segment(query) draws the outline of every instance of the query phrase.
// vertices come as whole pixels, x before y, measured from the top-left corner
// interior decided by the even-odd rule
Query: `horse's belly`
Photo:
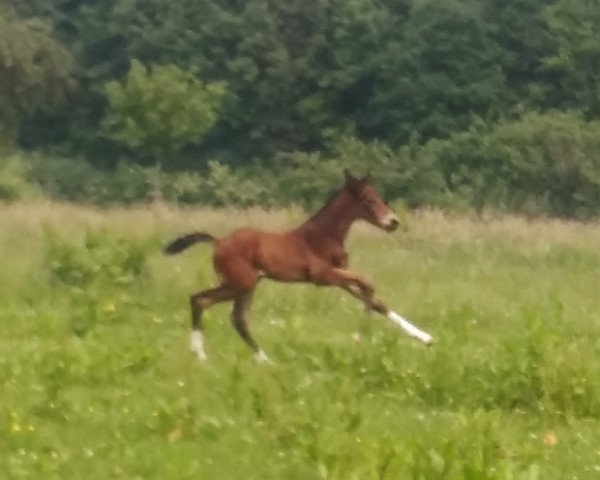
[[[266,239],[262,242],[257,254],[256,267],[263,272],[266,277],[276,280],[283,281],[305,281],[309,279],[310,275],[310,271],[309,264],[306,253],[302,247],[291,242],[282,241],[283,239],[275,237]]]
[[[261,262],[258,265],[259,270],[264,273],[264,276],[271,279],[281,281],[305,281],[309,279],[310,275],[310,270],[304,263],[293,259],[272,257],[265,259]]]

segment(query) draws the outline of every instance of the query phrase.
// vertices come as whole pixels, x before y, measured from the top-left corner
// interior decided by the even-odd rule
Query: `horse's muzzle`
[[[399,222],[397,218],[394,216],[392,216],[388,218],[383,222],[383,227],[386,231],[391,232],[395,231],[398,227],[399,226]]]

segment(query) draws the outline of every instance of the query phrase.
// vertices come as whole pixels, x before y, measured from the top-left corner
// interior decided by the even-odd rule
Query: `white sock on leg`
[[[199,360],[203,361],[207,359],[204,349],[204,344],[202,332],[194,329],[191,333],[190,342],[190,346],[191,350],[196,356]]]
[[[419,329],[401,316],[395,312],[390,310],[387,315],[389,319],[401,328],[410,336],[416,338],[422,342],[427,345],[431,345],[433,343],[433,339],[431,335],[424,331]]]

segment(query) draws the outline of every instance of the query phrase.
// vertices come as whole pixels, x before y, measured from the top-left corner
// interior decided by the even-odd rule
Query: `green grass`
[[[437,344],[429,350],[409,338],[383,318],[365,315],[358,301],[336,290],[305,285],[260,284],[252,310],[252,330],[276,366],[257,365],[229,323],[229,306],[217,306],[206,313],[207,364],[198,364],[187,350],[189,330],[188,293],[213,284],[209,246],[199,246],[177,257],[163,258],[159,246],[179,233],[200,228],[220,234],[247,223],[279,229],[297,222],[301,212],[219,212],[204,210],[97,210],[54,204],[4,206],[0,210],[0,325],[0,473],[7,479],[285,479],[554,480],[600,478],[600,370],[599,225],[503,218],[492,219],[448,218],[431,211],[410,216],[407,231],[390,235],[362,225],[354,230],[350,242],[351,266],[371,278],[387,304],[436,336]]]

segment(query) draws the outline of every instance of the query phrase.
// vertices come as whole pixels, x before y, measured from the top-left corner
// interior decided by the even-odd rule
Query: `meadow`
[[[253,333],[276,365],[257,364],[229,323],[229,306],[216,306],[205,315],[208,362],[199,364],[188,350],[190,293],[213,284],[209,245],[199,245],[177,257],[163,257],[160,247],[179,233],[200,229],[219,235],[246,224],[281,230],[302,220],[301,210],[272,211],[163,208],[102,209],[45,202],[0,206],[0,477],[8,479],[275,479],[556,480],[600,478],[600,224],[497,216],[450,216],[432,210],[406,214],[404,229],[390,235],[363,224],[353,228],[349,244],[351,266],[373,280],[379,294],[391,307],[434,335],[437,343],[428,349],[373,313],[368,315],[355,299],[340,291],[306,285],[283,285],[265,281],[258,287],[251,316]]]

